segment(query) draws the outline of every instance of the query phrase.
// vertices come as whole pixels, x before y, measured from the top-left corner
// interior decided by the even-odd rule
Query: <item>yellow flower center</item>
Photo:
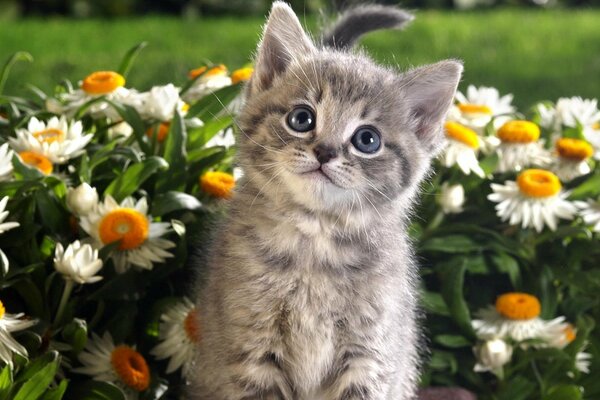
[[[503,142],[518,143],[529,143],[537,141],[540,135],[540,128],[534,123],[529,121],[519,120],[514,120],[506,123],[498,130],[497,135]]]
[[[146,390],[149,386],[150,382],[150,375],[148,365],[142,355],[128,346],[122,345],[116,347],[111,354],[111,363],[114,370],[125,385],[139,392]]]
[[[525,293],[511,292],[502,295],[497,298],[495,306],[498,313],[507,318],[513,320],[528,320],[533,319],[539,316],[541,312],[541,305],[538,299],[534,296]]]
[[[1,300],[0,302],[0,318],[1,320],[4,316],[5,314],[5,310],[6,311],[4,306]]]
[[[596,122],[592,125],[592,129],[596,130],[600,130],[600,122]]]
[[[185,333],[192,343],[199,343],[201,336],[199,318],[198,313],[195,307],[189,311],[183,323]]]
[[[227,73],[227,68],[222,64],[219,65],[212,68],[207,71],[207,67],[205,66],[191,70],[188,75],[191,80],[203,74],[203,78],[208,78],[218,76],[225,76]]]
[[[231,193],[235,185],[235,181],[233,175],[223,172],[216,171],[212,172],[206,172],[200,179],[200,186],[203,191],[213,196],[220,198],[227,198],[231,197]]]
[[[33,135],[39,142],[52,143],[57,141],[60,142],[64,141],[65,134],[62,130],[54,128],[49,128],[44,130],[32,133]]]
[[[163,142],[166,138],[168,134],[170,127],[170,123],[168,122],[163,122],[159,124],[158,129],[156,133],[156,138],[158,142]],[[146,131],[146,135],[150,138],[154,137],[155,128],[151,127]]]
[[[87,76],[84,80],[81,87],[87,94],[99,95],[111,93],[118,88],[125,86],[125,78],[121,75],[112,71],[97,71]]]
[[[181,107],[181,111],[185,113],[190,110],[190,105],[187,103],[183,103]]]
[[[250,67],[245,67],[247,68],[243,68],[235,70],[231,75],[232,84],[235,84],[239,82],[247,81],[250,79],[254,69]]]
[[[493,113],[491,109],[488,106],[475,104],[466,103],[462,103],[457,105],[457,106],[461,112],[461,113],[468,114],[479,114],[492,115]]]
[[[569,343],[573,342],[576,338],[576,334],[575,330],[571,324],[568,324],[564,329],[564,333],[566,342]]]
[[[562,186],[558,177],[551,172],[539,169],[528,169],[519,174],[517,178],[517,183],[519,188],[522,193],[529,197],[542,198],[555,196],[556,194],[560,192]]]
[[[28,151],[24,151],[19,153],[19,155],[23,163],[29,166],[33,167],[37,169],[44,174],[47,175],[51,174],[53,170],[53,166],[50,160],[46,157],[40,154],[34,152]]]
[[[476,132],[471,129],[464,126],[458,123],[451,121],[445,122],[445,130],[448,137],[460,142],[474,149],[479,149],[479,139]]]
[[[575,160],[582,161],[592,156],[594,151],[592,146],[587,142],[583,140],[571,138],[561,138],[556,142],[555,146],[556,150],[561,157]]]
[[[144,243],[148,236],[149,224],[147,217],[138,211],[130,208],[118,208],[104,215],[99,225],[100,238],[104,244],[108,244],[120,240],[119,250],[127,250],[139,247],[140,245]]]

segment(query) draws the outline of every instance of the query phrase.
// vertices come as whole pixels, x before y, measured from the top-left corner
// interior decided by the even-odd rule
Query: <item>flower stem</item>
[[[56,315],[54,323],[55,325],[60,322],[64,313],[67,303],[71,293],[74,286],[74,282],[69,279],[65,280],[65,285],[61,299],[59,305]]]

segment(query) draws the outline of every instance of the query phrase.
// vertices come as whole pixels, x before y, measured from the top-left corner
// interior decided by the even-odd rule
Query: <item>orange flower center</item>
[[[502,295],[497,298],[495,306],[498,313],[507,318],[513,320],[528,320],[533,319],[539,316],[541,312],[541,305],[538,299],[534,296],[525,293],[511,292]]]
[[[522,172],[517,178],[517,183],[521,192],[527,196],[537,198],[550,197],[555,195],[561,191],[561,184],[559,178],[551,172],[539,169],[529,169]]]
[[[457,105],[457,106],[462,113],[467,114],[479,114],[492,115],[493,113],[491,109],[488,106],[475,104],[466,103],[462,103]]]
[[[104,216],[100,222],[99,227],[100,238],[104,244],[108,244],[120,240],[119,250],[127,250],[139,247],[140,245],[144,243],[148,236],[149,224],[147,217],[138,211],[130,208],[117,208]]]
[[[562,138],[557,141],[555,146],[556,150],[561,157],[575,160],[582,161],[592,156],[594,151],[592,146],[587,142],[583,140],[571,138]]]
[[[506,123],[498,130],[497,135],[503,142],[516,143],[529,143],[537,141],[540,135],[540,128],[534,123],[529,121],[519,120],[514,120]]]
[[[4,306],[1,300],[0,302],[0,318],[1,320],[4,316],[5,314],[5,310],[6,311]]]
[[[81,87],[87,94],[99,95],[111,93],[118,88],[125,86],[125,78],[121,75],[112,71],[97,71],[87,76],[84,80]]]
[[[576,338],[576,334],[575,330],[571,324],[568,324],[564,329],[564,333],[566,342],[569,343],[573,342]]]
[[[128,346],[122,345],[123,346],[118,346],[111,352],[111,363],[114,370],[122,381],[129,387],[139,392],[146,390],[149,386],[150,382],[150,375],[148,366],[142,355]]]
[[[53,170],[53,166],[50,160],[44,156],[40,154],[34,152],[28,151],[24,151],[19,153],[19,155],[23,163],[27,165],[35,168],[42,172],[43,174],[47,175],[51,174]]]
[[[250,79],[254,69],[250,67],[245,67],[247,68],[243,68],[235,70],[231,75],[232,84],[235,84],[239,82],[247,81]]]
[[[208,172],[201,176],[200,181],[201,190],[213,196],[220,198],[231,198],[231,193],[235,185],[235,181],[233,175],[223,172],[215,171],[213,172]]]
[[[198,313],[195,307],[189,311],[183,323],[185,333],[192,343],[199,343],[201,336],[199,318]]]
[[[163,142],[166,138],[168,134],[170,127],[170,123],[168,122],[163,122],[158,125],[158,129],[157,132],[155,127],[151,127],[146,131],[146,135],[150,138],[153,138],[156,130],[156,138],[158,142]]]
[[[64,139],[65,134],[62,130],[54,128],[49,128],[44,130],[32,133],[33,135],[39,142],[52,143],[57,141],[61,143]]]
[[[208,70],[206,66],[205,66],[191,70],[188,75],[191,80],[203,74],[203,78],[208,78],[218,76],[225,76],[227,73],[227,68],[222,64],[214,67]]]
[[[458,123],[451,121],[445,122],[445,127],[446,135],[450,138],[460,142],[474,149],[479,149],[479,139],[476,132]]]

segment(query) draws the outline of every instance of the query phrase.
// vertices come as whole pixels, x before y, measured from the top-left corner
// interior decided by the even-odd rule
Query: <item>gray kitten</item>
[[[218,232],[209,259],[207,281],[197,290],[202,336],[187,398],[195,400],[290,399],[298,400],[339,399],[412,399],[418,376],[416,267],[406,231],[407,218],[419,184],[429,170],[431,160],[443,144],[442,123],[450,106],[462,71],[460,62],[446,61],[402,73],[374,64],[368,57],[348,51],[358,36],[374,28],[400,25],[410,17],[401,11],[375,7],[357,9],[344,16],[318,46],[313,43],[288,5],[275,1],[259,45],[254,74],[246,90],[246,103],[238,119],[240,134],[238,161],[245,171],[230,204],[228,216]]]

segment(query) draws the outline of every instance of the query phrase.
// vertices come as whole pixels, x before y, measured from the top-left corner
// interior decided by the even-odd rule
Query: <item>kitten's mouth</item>
[[[325,173],[321,167],[318,168],[310,171],[308,171],[301,174],[303,175],[313,179],[326,181],[330,183],[335,184],[334,183],[330,177]]]

